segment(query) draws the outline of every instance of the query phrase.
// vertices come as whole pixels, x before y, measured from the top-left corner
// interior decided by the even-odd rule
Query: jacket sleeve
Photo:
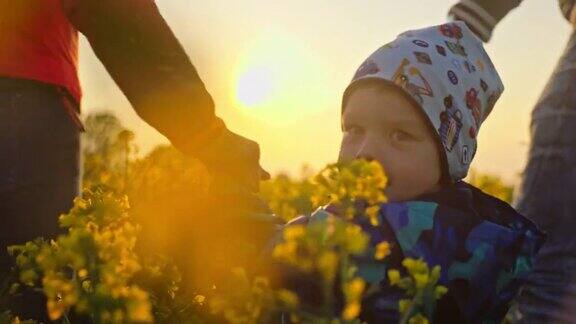
[[[511,11],[520,5],[523,0],[461,0],[449,9],[449,17],[455,20],[463,20],[484,42],[488,42],[496,25]]]
[[[185,129],[189,129],[188,134],[215,121],[214,104],[212,99],[184,50],[163,18],[153,0],[61,0],[64,10],[71,23],[86,37],[95,53],[140,116],[177,144],[183,141],[180,137]]]
[[[231,182],[238,183],[252,191],[257,191],[261,175],[268,176],[259,166],[260,151],[257,143],[233,133],[226,128],[223,121],[215,115],[214,102],[185,51],[162,16],[153,0],[61,0],[62,7],[70,22],[86,37],[95,53],[141,118],[169,139],[175,147],[187,155],[200,159],[220,182]]]

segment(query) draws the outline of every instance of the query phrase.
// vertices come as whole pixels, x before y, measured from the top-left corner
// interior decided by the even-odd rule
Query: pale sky
[[[216,111],[233,131],[258,141],[262,152],[262,166],[272,172],[287,171],[296,173],[304,162],[317,169],[337,159],[340,137],[340,102],[342,93],[359,64],[371,53],[403,31],[443,23],[449,8],[456,0],[293,0],[287,1],[265,0],[157,0],[160,9],[189,54],[216,103]],[[524,166],[528,147],[530,113],[569,37],[570,27],[561,16],[556,1],[525,0],[521,7],[512,12],[497,28],[487,49],[505,84],[506,91],[480,130],[478,152],[472,166],[478,171],[501,175],[508,181],[515,183]],[[81,51],[81,78],[84,91],[83,114],[101,110],[113,110],[127,127],[135,131],[137,143],[143,153],[167,140],[140,120],[84,42]]]

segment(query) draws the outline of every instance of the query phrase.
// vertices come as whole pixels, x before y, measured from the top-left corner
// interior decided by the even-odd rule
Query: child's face
[[[379,161],[384,168],[389,180],[389,185],[386,191],[387,196],[390,201],[400,201],[411,200],[422,194],[438,191],[440,187],[441,171],[441,161],[436,140],[426,122],[416,106],[395,89],[388,87],[369,86],[356,88],[348,99],[342,119],[343,135],[339,157],[339,161],[346,162],[361,158]]]

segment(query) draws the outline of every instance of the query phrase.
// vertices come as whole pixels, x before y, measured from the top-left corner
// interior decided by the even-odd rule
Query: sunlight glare
[[[247,107],[252,107],[260,105],[270,98],[274,89],[274,85],[272,72],[265,67],[255,67],[250,69],[240,76],[238,86],[237,98],[240,103]]]
[[[252,41],[240,55],[234,82],[234,95],[235,101],[245,112],[258,119],[267,123],[282,124],[289,123],[326,109],[330,107],[326,102],[327,95],[325,86],[328,82],[326,74],[327,69],[309,44],[302,43],[299,39],[288,33],[276,31],[267,31]]]

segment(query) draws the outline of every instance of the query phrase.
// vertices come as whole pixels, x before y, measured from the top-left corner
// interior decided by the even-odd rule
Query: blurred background
[[[296,175],[305,163],[315,170],[336,160],[340,141],[340,102],[343,91],[356,69],[369,54],[405,30],[443,23],[453,0],[355,0],[301,0],[279,1],[249,0],[241,1],[219,0],[157,0],[158,6],[189,54],[216,103],[216,111],[233,131],[257,141],[262,151],[262,165],[274,175],[281,172]],[[517,184],[525,162],[528,147],[530,113],[569,37],[570,27],[562,17],[555,1],[527,0],[499,24],[487,49],[502,77],[506,91],[480,132],[479,149],[472,168],[479,172],[493,174],[512,184]],[[114,113],[127,128],[134,131],[136,144],[141,155],[150,152],[156,145],[167,143],[166,139],[139,119],[90,49],[86,41],[82,40],[80,73],[84,92],[83,115],[106,111]]]

